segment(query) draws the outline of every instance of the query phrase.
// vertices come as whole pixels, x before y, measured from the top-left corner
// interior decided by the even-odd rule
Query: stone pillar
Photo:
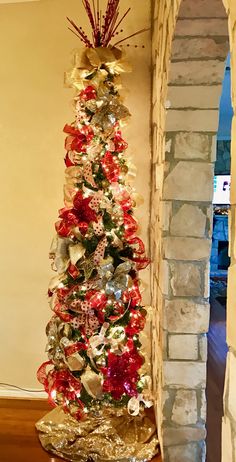
[[[173,22],[178,12],[179,1],[174,5],[167,1],[160,1],[153,29],[153,43],[158,42],[155,56],[153,122],[153,210],[152,219],[153,297],[156,308],[156,322],[155,329],[158,333],[158,341],[154,340],[154,371],[158,372],[157,395],[157,414],[164,461],[171,462],[199,462],[205,460],[205,436],[206,404],[205,400],[207,343],[206,335],[209,324],[209,265],[212,231],[212,203],[214,166],[216,150],[216,134],[218,126],[218,111],[225,60],[228,50],[228,39],[226,14],[221,0],[182,0],[180,8],[173,43]],[[167,93],[167,80],[169,84]]]
[[[154,310],[153,331],[153,380],[155,400],[155,408],[158,425],[158,434],[162,450],[164,453],[163,438],[163,406],[165,395],[162,383],[163,371],[163,361],[166,355],[165,338],[165,333],[162,328],[163,320],[163,311],[162,307],[164,302],[163,294],[166,293],[169,282],[168,277],[166,263],[161,257],[162,234],[169,225],[169,204],[161,201],[161,194],[163,182],[165,165],[165,107],[171,46],[180,0],[174,0],[167,2],[164,0],[154,0],[153,6],[152,49],[153,77],[152,116],[152,178],[151,185],[152,189],[151,206],[151,234],[150,245],[152,261],[151,270],[151,279],[152,305]]]

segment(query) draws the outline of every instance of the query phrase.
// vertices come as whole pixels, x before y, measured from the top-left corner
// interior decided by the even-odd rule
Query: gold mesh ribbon
[[[155,425],[144,411],[135,417],[130,416],[125,409],[114,410],[106,408],[102,411],[91,413],[85,421],[78,422],[69,415],[65,414],[61,407],[57,407],[38,422],[36,425],[41,443],[45,450],[50,452],[69,461],[74,461],[85,462],[89,461],[100,462],[146,462],[151,460],[158,452],[158,442]]]
[[[104,81],[108,73],[106,67],[117,79],[120,73],[131,72],[132,69],[130,65],[126,60],[123,53],[118,49],[109,47],[105,48],[99,47],[101,48],[91,49],[89,48],[84,50],[81,57],[81,52],[74,50],[74,60],[72,69],[65,73],[65,82],[66,86],[75,88],[77,90],[82,90],[88,83],[87,79],[90,75],[90,84],[98,88],[103,81]]]

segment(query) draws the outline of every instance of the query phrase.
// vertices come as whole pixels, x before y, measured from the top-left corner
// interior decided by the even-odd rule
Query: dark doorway
[[[227,353],[226,334],[227,279],[227,274],[230,263],[230,259],[228,255],[229,240],[228,235],[228,215],[230,204],[230,170],[231,130],[232,116],[230,70],[230,59],[228,55],[226,63],[219,114],[219,124],[215,170],[214,187],[213,212],[213,231],[211,261],[210,288],[210,324],[208,336],[207,388],[207,462],[221,462],[221,432],[223,412],[223,400],[226,360]]]

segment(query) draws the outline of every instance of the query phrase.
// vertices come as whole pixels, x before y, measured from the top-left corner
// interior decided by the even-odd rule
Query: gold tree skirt
[[[117,410],[105,409],[103,412],[95,413],[90,417],[83,421],[78,422],[69,415],[65,414],[61,407],[57,407],[43,418],[36,425],[40,441],[45,450],[67,460],[85,462],[89,461],[100,462],[108,462],[112,461],[121,462],[145,462],[151,460],[158,452],[158,442],[155,425],[147,415],[143,412],[138,416],[134,417],[129,415],[126,409]]]

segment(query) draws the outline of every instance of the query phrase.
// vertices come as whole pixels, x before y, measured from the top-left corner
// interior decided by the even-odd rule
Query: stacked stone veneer
[[[205,400],[207,345],[206,335],[209,324],[209,264],[211,248],[213,179],[216,150],[216,134],[218,127],[218,112],[225,59],[229,50],[226,13],[221,0],[190,0],[174,1],[161,0],[155,2],[153,32],[153,62],[154,70],[153,93],[153,123],[152,202],[151,237],[153,266],[152,271],[152,296],[156,311],[154,330],[158,333],[158,340],[154,334],[153,356],[154,377],[158,377],[155,386],[157,401],[156,407],[159,431],[164,460],[168,462],[199,462],[205,459],[205,436],[206,404]]]

